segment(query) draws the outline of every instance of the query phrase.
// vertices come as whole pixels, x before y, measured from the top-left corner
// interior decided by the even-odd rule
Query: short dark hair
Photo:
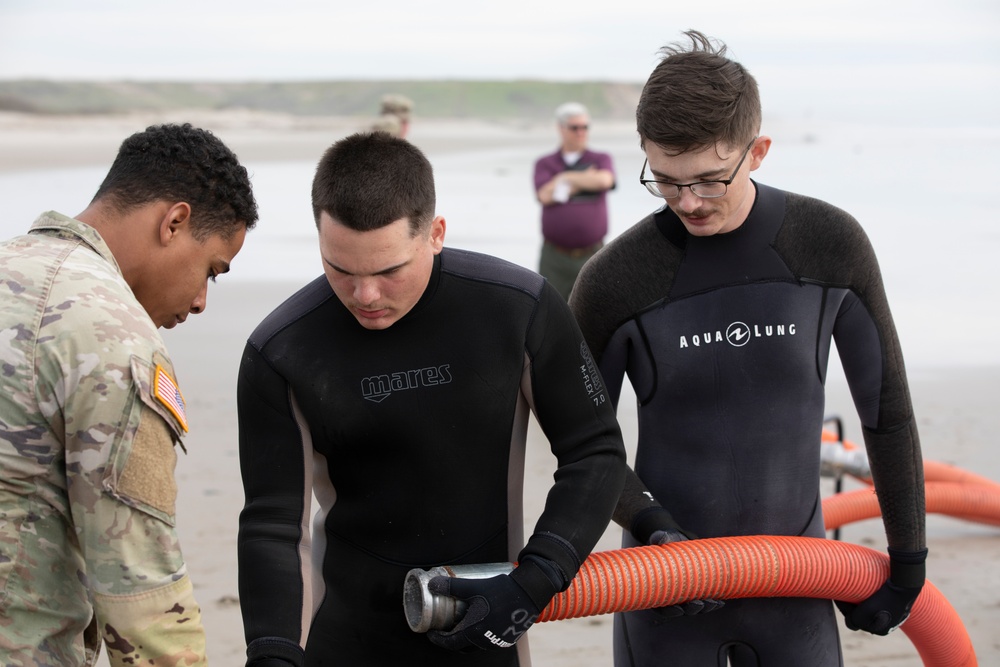
[[[108,173],[92,200],[104,199],[122,213],[154,201],[189,202],[192,213],[192,234],[196,240],[203,241],[214,234],[229,239],[242,226],[249,230],[256,224],[258,213],[247,170],[240,164],[235,154],[210,132],[185,123],[150,126],[124,140]]]
[[[726,44],[711,39],[694,29],[684,33],[690,40],[690,45],[677,43],[663,47],[660,51],[663,57],[648,79],[641,93],[636,112],[637,127],[642,147],[649,141],[670,152],[682,153],[711,146],[719,142],[741,148],[750,142],[759,133],[761,122],[761,103],[756,79],[742,65],[726,56]]]
[[[413,236],[427,228],[433,218],[435,209],[435,190],[432,167],[423,153],[410,142],[381,131],[357,133],[340,140],[327,149],[318,164],[312,187],[312,205],[317,228],[323,211],[338,222],[356,231],[369,231],[381,228],[403,218],[408,218]]]

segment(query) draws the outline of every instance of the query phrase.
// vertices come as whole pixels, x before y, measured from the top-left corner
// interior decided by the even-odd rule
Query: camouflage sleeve
[[[65,398],[67,483],[71,514],[86,567],[86,579],[94,604],[95,621],[106,645],[111,665],[161,664],[206,665],[204,631],[175,530],[175,446],[186,426],[181,395],[175,384],[172,366],[163,354],[154,354],[152,361],[137,355],[130,356],[127,367],[116,366],[107,355],[95,359],[94,369],[79,378],[79,386]]]

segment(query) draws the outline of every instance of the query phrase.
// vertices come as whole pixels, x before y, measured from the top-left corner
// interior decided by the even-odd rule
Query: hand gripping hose
[[[729,599],[755,597],[807,597],[859,602],[879,588],[889,575],[888,556],[870,548],[819,538],[775,536],[746,536],[691,540],[658,546],[646,546],[591,553],[567,590],[557,595],[540,615],[539,622],[658,607],[696,599]],[[975,667],[978,663],[969,635],[954,609],[931,583],[927,581],[909,617],[902,627],[927,667]]]

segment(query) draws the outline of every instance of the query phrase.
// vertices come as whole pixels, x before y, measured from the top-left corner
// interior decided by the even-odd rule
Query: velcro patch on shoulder
[[[160,364],[156,364],[152,390],[155,397],[176,419],[185,432],[189,431],[186,413],[186,403],[175,381]]]
[[[176,459],[173,436],[164,418],[144,405],[139,425],[131,444],[129,455],[116,486],[117,493],[132,501],[131,505],[139,503],[164,513],[162,518],[173,524],[177,489],[174,474]]]

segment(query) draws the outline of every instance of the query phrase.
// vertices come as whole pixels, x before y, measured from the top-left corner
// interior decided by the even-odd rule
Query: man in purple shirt
[[[539,271],[567,300],[580,269],[601,247],[608,228],[606,192],[615,187],[615,177],[610,155],[589,150],[587,146],[589,127],[589,114],[584,105],[568,101],[556,109],[556,116],[561,142],[560,149],[537,160],[534,171],[534,183],[537,197],[542,206],[542,233],[544,241],[541,251]]]

